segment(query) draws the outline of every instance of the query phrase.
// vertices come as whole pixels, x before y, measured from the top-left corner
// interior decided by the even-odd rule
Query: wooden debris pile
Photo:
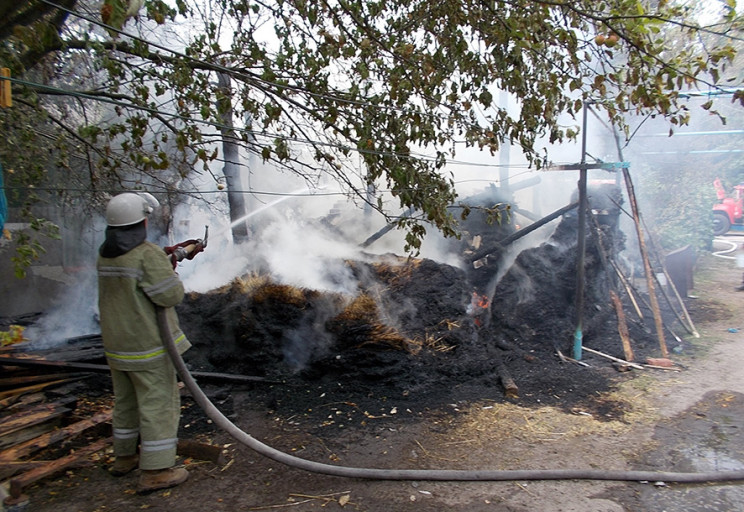
[[[0,485],[6,488],[4,502],[8,506],[24,503],[23,490],[34,483],[67,470],[99,463],[112,442],[111,427],[113,400],[112,392],[107,388],[91,395],[91,385],[88,381],[99,375],[107,375],[109,370],[104,361],[100,335],[90,335],[68,340],[66,344],[47,350],[32,350],[20,343],[0,347],[0,461]],[[222,465],[225,461],[222,447],[190,440],[179,440],[178,455]],[[209,374],[196,372],[203,379],[238,383],[255,382],[254,378],[237,375]]]
[[[90,373],[23,364],[45,357],[40,354],[30,354],[19,348],[22,344],[3,346],[0,350],[0,366],[2,373],[0,380],[0,479],[7,487],[6,505],[12,505],[23,500],[23,489],[42,479],[69,469],[92,464],[93,458],[111,442],[111,412],[110,403],[102,402],[90,403],[75,393],[76,385],[88,377]],[[90,357],[85,353],[92,353],[95,342],[91,341],[78,355],[84,359]]]

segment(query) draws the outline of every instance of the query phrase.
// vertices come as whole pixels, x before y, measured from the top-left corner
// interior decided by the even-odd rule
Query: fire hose
[[[688,483],[739,481],[744,480],[744,469],[740,470],[701,472],[668,472],[625,470],[579,469],[505,470],[485,470],[385,469],[338,466],[307,460],[284,453],[259,441],[238,427],[220,412],[201,389],[191,374],[175,345],[164,308],[157,306],[157,317],[159,330],[165,347],[178,373],[195,401],[215,424],[229,434],[237,441],[268,458],[291,467],[315,473],[341,477],[380,480],[457,481],[603,480],[618,481]]]

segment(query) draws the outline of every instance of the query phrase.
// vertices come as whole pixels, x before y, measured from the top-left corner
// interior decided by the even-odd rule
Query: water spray
[[[296,190],[286,195],[264,205],[233,221],[227,226],[219,231],[214,235],[220,237],[239,224],[288,200],[294,198],[303,193],[310,192],[311,188],[308,186],[301,189]],[[327,186],[319,186],[314,189],[321,190],[327,188]]]

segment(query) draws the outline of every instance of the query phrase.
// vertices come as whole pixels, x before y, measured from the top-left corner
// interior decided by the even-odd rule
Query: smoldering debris
[[[615,369],[604,363],[590,368],[562,363],[556,350],[568,353],[574,331],[576,276],[576,216],[565,216],[550,238],[538,246],[521,252],[508,272],[499,271],[497,258],[476,269],[467,270],[425,259],[382,257],[365,261],[347,260],[342,262],[359,285],[355,295],[313,290],[274,283],[266,276],[246,276],[207,294],[191,293],[179,308],[182,325],[195,346],[186,359],[195,369],[261,376],[303,387],[327,385],[357,399],[387,393],[413,397],[421,403],[444,403],[460,397],[560,404],[568,407],[607,388]],[[601,258],[597,230],[587,238],[585,336],[587,346],[621,356],[622,350],[609,293],[613,277]],[[653,336],[644,323],[631,323],[631,335],[639,357],[655,348]],[[494,292],[475,309],[472,298],[491,288]],[[496,284],[491,281],[499,272],[504,275]],[[285,391],[281,395],[284,402],[292,401]],[[504,386],[511,379],[512,389]]]
[[[379,381],[389,373],[390,353],[404,360],[430,350],[437,352],[437,347],[459,345],[467,327],[465,310],[470,291],[464,274],[461,270],[429,260],[402,260],[393,264],[386,262],[372,263],[349,261],[345,264],[360,284],[357,296],[311,290],[273,283],[266,277],[246,276],[208,294],[189,294],[179,309],[182,325],[196,348],[191,364],[233,372],[278,377],[293,375],[309,378],[322,374],[326,376],[348,373],[364,379]]]

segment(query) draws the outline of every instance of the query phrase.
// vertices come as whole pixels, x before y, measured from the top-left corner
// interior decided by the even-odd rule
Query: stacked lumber
[[[97,406],[87,411],[74,391],[74,385],[89,375],[81,372],[65,372],[51,371],[47,368],[29,368],[13,364],[14,355],[24,359],[25,353],[5,347],[0,353],[0,436],[0,482],[8,483],[9,493],[4,502],[9,506],[22,500],[23,489],[44,478],[72,468],[90,464],[90,456],[102,450],[111,442],[110,433],[111,410]]]
[[[112,394],[96,392],[98,399],[90,399],[90,379],[110,372],[104,360],[100,336],[87,336],[70,340],[62,347],[46,350],[35,350],[23,343],[0,347],[0,486],[10,489],[3,503],[8,507],[24,503],[23,490],[38,481],[70,469],[91,465],[111,443]],[[181,456],[206,461],[221,465],[225,463],[223,447],[189,440],[179,440],[177,453]],[[200,372],[193,372],[204,380],[241,384],[268,382],[258,377]]]

